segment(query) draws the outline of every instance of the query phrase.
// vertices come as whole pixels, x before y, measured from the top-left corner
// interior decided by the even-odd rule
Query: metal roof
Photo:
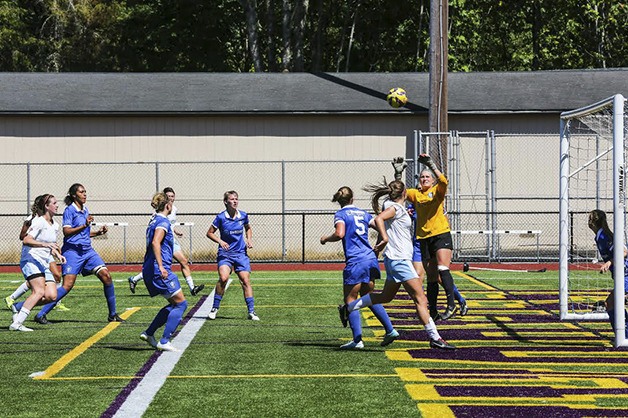
[[[428,112],[429,98],[429,73],[0,73],[0,114],[64,114],[69,115],[112,114],[184,114],[357,114],[390,113],[423,114]],[[619,93],[628,96],[628,68],[613,69],[539,71],[535,72],[490,72],[448,73],[448,105],[450,113],[555,113],[580,107]],[[384,98],[391,87],[403,87],[407,92],[410,101],[403,109],[392,109]]]

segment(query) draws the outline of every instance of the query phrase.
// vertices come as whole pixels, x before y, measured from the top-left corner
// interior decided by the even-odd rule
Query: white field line
[[[183,353],[188,347],[193,339],[207,319],[207,316],[213,305],[214,289],[199,308],[194,315],[180,331],[172,343],[181,351],[175,352],[163,352],[142,380],[127,397],[114,416],[117,418],[134,418],[142,416],[180,359]],[[231,279],[227,282],[227,287],[232,283]]]

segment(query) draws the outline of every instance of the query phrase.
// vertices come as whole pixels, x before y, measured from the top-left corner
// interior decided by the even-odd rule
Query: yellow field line
[[[71,362],[97,342],[109,334],[121,324],[120,322],[111,322],[98,332],[67,353],[46,369],[43,373],[38,375],[33,378],[35,380],[46,380],[57,374]],[[123,319],[127,319],[141,308],[136,307],[127,310],[119,315]]]
[[[497,291],[500,290],[496,288],[478,280],[464,273],[457,271],[452,271],[452,273],[456,275],[466,279],[477,285],[486,289],[491,290]]]

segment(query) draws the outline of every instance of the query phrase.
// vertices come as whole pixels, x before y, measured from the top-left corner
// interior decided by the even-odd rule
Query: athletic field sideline
[[[158,353],[137,337],[165,302],[160,298],[148,298],[142,283],[132,295],[125,280],[129,273],[114,272],[119,314],[127,320],[123,323],[109,323],[101,284],[94,277],[78,278],[76,286],[64,301],[70,311],[51,311],[49,325],[40,325],[30,320],[25,324],[35,329],[32,333],[8,332],[12,312],[5,307],[0,314],[4,325],[0,333],[2,365],[0,375],[6,386],[0,402],[4,416],[21,417],[56,416],[78,417],[251,416],[271,417],[280,416],[328,417],[347,416],[501,417],[505,416],[554,417],[628,416],[628,350],[612,348],[610,327],[607,322],[566,323],[558,321],[558,272],[516,273],[485,271],[453,272],[456,283],[471,308],[468,315],[437,323],[441,335],[459,348],[454,352],[430,349],[407,295],[402,293],[386,307],[401,337],[390,346],[381,348],[383,330],[368,310],[362,310],[365,348],[359,351],[342,351],[337,348],[351,338],[350,330],[341,327],[336,307],[342,300],[341,271],[261,271],[252,273],[259,322],[248,321],[242,294],[236,279],[228,290],[215,321],[205,320],[216,272],[195,272],[195,281],[209,286],[196,298],[186,293],[190,306],[173,344],[185,350],[179,353]],[[5,273],[0,275],[3,298],[22,282],[21,274]],[[600,289],[600,300],[608,291]]]

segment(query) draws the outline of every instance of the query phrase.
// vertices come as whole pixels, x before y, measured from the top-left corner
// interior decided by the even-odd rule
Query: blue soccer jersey
[[[61,226],[75,228],[86,224],[89,216],[89,212],[86,206],[83,206],[83,210],[80,210],[76,204],[74,203],[66,207],[63,214],[63,222]],[[91,228],[87,227],[76,233],[69,236],[64,236],[64,245],[68,244],[75,247],[90,248],[91,244],[90,232]]]
[[[345,235],[342,242],[346,260],[348,264],[364,258],[376,258],[368,239],[368,233],[369,223],[372,217],[369,213],[352,205],[347,205],[337,211],[334,217],[334,225],[341,221],[345,226]]]
[[[229,250],[224,250],[219,244],[218,249],[218,255],[222,255],[238,253],[246,254],[247,247],[245,240],[245,226],[249,224],[248,214],[246,212],[238,210],[232,219],[226,210],[217,215],[212,224],[220,233],[220,239],[228,244],[229,244]]]
[[[145,277],[148,272],[153,276],[160,276],[161,274],[159,267],[156,261],[152,246],[152,242],[156,229],[162,229],[165,231],[165,235],[161,245],[161,252],[162,264],[165,269],[170,271],[173,257],[173,251],[174,237],[169,219],[165,215],[157,214],[150,219],[146,232],[146,251],[142,270]]]
[[[613,237],[606,233],[601,227],[596,234],[595,242],[601,257],[604,262],[613,261],[614,255],[614,248]],[[628,259],[624,258],[624,274],[625,280],[628,276]],[[613,270],[611,266],[611,274],[613,274]]]

